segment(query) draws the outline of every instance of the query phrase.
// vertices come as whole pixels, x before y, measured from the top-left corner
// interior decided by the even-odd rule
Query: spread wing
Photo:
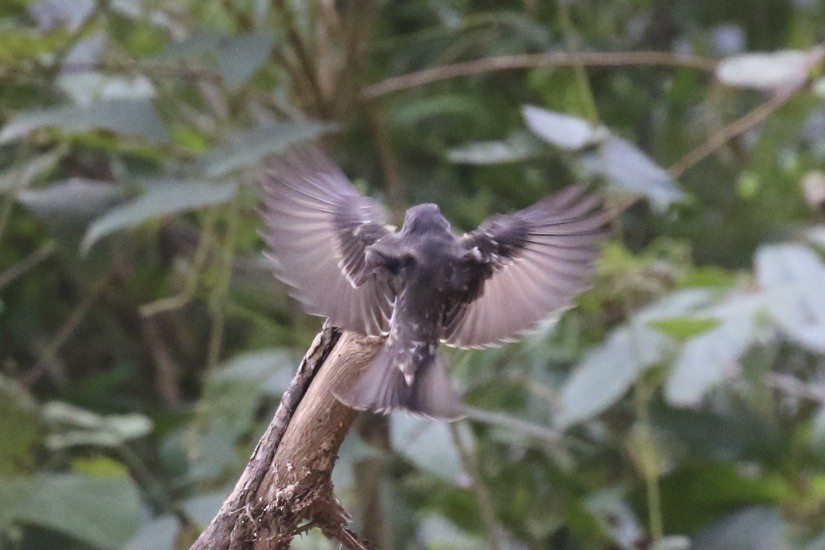
[[[329,317],[333,324],[344,329],[367,335],[378,335],[388,330],[394,294],[387,282],[377,279],[365,269],[365,248],[392,231],[381,222],[380,208],[360,195],[337,166],[317,149],[307,147],[272,161],[261,181],[263,203],[261,212],[265,227],[262,236],[270,249],[275,275],[293,289],[293,295],[309,313]]]
[[[460,347],[475,347],[492,345],[509,340],[535,327],[540,321],[571,305],[575,296],[586,288],[594,268],[593,264],[599,253],[599,244],[608,233],[607,226],[612,215],[603,208],[600,194],[587,194],[583,186],[572,186],[529,207],[510,215],[494,217],[484,222],[474,231],[464,236],[464,244],[488,270],[486,280],[482,279],[476,287],[469,289],[463,300],[448,308],[444,320],[443,342]]]

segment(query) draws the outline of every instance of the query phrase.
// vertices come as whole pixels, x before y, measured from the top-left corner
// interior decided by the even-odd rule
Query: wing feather
[[[477,248],[481,254],[482,262],[491,266],[488,278],[480,283],[482,287],[469,290],[464,301],[447,309],[444,321],[443,341],[450,345],[462,347],[481,347],[509,341],[534,328],[538,323],[570,306],[575,295],[587,288],[602,241],[608,234],[608,224],[613,215],[602,208],[603,198],[597,193],[587,194],[583,186],[572,186],[512,215],[491,218],[463,238],[468,251]]]
[[[383,224],[380,209],[358,193],[338,167],[317,149],[305,148],[272,161],[261,181],[262,215],[265,225],[262,235],[271,252],[268,256],[271,260],[275,275],[292,288],[292,294],[309,313],[329,317],[334,324],[344,329],[368,335],[382,334],[388,330],[394,295],[388,283],[367,272],[365,265],[365,248],[392,231]]]

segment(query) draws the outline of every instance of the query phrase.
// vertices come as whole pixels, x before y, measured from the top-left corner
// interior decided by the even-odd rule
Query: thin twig
[[[155,386],[159,394],[168,405],[180,405],[181,395],[179,384],[179,375],[174,361],[161,335],[161,331],[157,321],[152,318],[147,318],[142,321],[143,335],[152,358],[155,374]]]
[[[25,378],[25,385],[30,386],[36,382],[46,371],[54,368],[58,352],[79,326],[93,305],[103,293],[110,282],[112,274],[105,276],[94,285],[91,290],[74,309],[40,355],[38,361]],[[59,372],[54,372],[55,377],[59,380],[64,376]]]
[[[767,100],[743,116],[733,121],[711,136],[700,145],[689,152],[667,170],[674,178],[678,178],[689,169],[722,147],[731,140],[759,124],[790,101],[800,89],[802,85],[794,85],[778,91]]]
[[[210,297],[210,303],[212,307],[213,319],[207,354],[207,369],[213,369],[217,364],[223,343],[224,329],[226,314],[226,307],[232,275],[232,262],[234,255],[240,219],[239,208],[239,200],[237,196],[231,203],[227,216],[227,226],[224,245],[221,251],[219,265],[219,275],[214,288]]]
[[[319,83],[316,68],[298,31],[295,22],[295,16],[289,4],[283,0],[275,0],[275,5],[282,15],[286,30],[288,40],[301,68],[301,72],[305,78],[316,101],[316,107],[319,113],[323,114],[325,110],[325,98]]]
[[[456,423],[451,423],[449,427],[454,442],[458,450],[463,466],[472,478],[472,488],[475,494],[480,516],[484,527],[488,549],[497,550],[504,547],[504,543],[502,535],[502,529],[497,520],[492,497],[489,489],[482,478],[481,470],[474,452],[464,440]]]
[[[361,92],[363,99],[374,99],[390,93],[419,86],[446,79],[495,71],[541,67],[582,65],[591,66],[610,66],[643,65],[669,66],[689,68],[707,72],[713,71],[717,61],[708,58],[681,55],[659,51],[628,51],[626,52],[554,52],[490,57],[486,58],[436,67],[387,79],[365,87]]]
[[[56,249],[55,241],[48,241],[24,259],[0,273],[0,290],[10,283],[24,274],[52,255]]]
[[[383,125],[380,112],[376,106],[366,106],[368,119],[375,139],[383,171],[385,184],[391,209],[396,216],[403,217],[405,206],[404,192],[399,173],[398,161],[393,151],[390,138]]]
[[[15,196],[11,195],[6,196],[0,205],[0,239],[1,241],[5,232],[15,201]]]
[[[190,302],[196,295],[199,280],[215,240],[215,226],[219,209],[211,208],[206,211],[198,245],[193,257],[183,288],[178,294],[158,299],[152,302],[140,306],[139,311],[145,317],[150,317],[161,312],[182,307]]]
[[[588,76],[583,63],[574,63],[573,70],[577,87],[581,94],[582,102],[587,111],[587,117],[592,124],[599,124],[599,114],[590,84]],[[568,54],[576,54],[580,53],[580,40],[572,23],[570,15],[569,3],[565,0],[558,0],[556,3],[558,16],[563,32]]]

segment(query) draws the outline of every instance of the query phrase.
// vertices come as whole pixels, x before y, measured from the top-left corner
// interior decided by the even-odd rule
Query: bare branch
[[[669,168],[669,172],[674,178],[678,178],[688,170],[736,137],[744,133],[762,122],[790,101],[799,90],[799,86],[793,86],[778,91],[767,100],[743,116],[733,121],[711,136],[700,145],[689,152]]]
[[[555,52],[491,57],[436,67],[387,79],[368,86],[362,89],[362,97],[367,100],[377,98],[390,93],[419,86],[446,79],[495,71],[554,66],[607,66],[652,65],[690,68],[707,72],[713,71],[716,65],[716,60],[701,57],[680,55],[659,51],[630,51],[628,52]]]
[[[328,538],[335,538],[348,548],[370,548],[369,544],[346,527],[350,517],[334,496],[331,475],[340,445],[357,413],[337,401],[333,395],[333,390],[350,385],[381,346],[383,339],[362,337],[349,333],[342,334],[327,324],[315,340],[303,360],[272,421],[253,452],[245,470],[216,516],[191,548],[195,549],[288,548],[293,537],[312,527],[318,527]]]

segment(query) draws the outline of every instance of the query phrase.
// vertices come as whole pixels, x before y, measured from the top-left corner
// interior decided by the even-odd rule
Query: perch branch
[[[327,324],[310,347],[288,389],[284,394],[275,416],[256,447],[244,471],[219,511],[192,547],[193,550],[218,549],[287,549],[293,537],[312,527],[317,527],[329,538],[338,539],[346,548],[367,549],[370,545],[347,527],[349,516],[334,497],[331,476],[339,448],[357,413],[334,399],[333,391],[351,384],[380,347],[382,339],[362,337],[346,332],[342,333]]]

